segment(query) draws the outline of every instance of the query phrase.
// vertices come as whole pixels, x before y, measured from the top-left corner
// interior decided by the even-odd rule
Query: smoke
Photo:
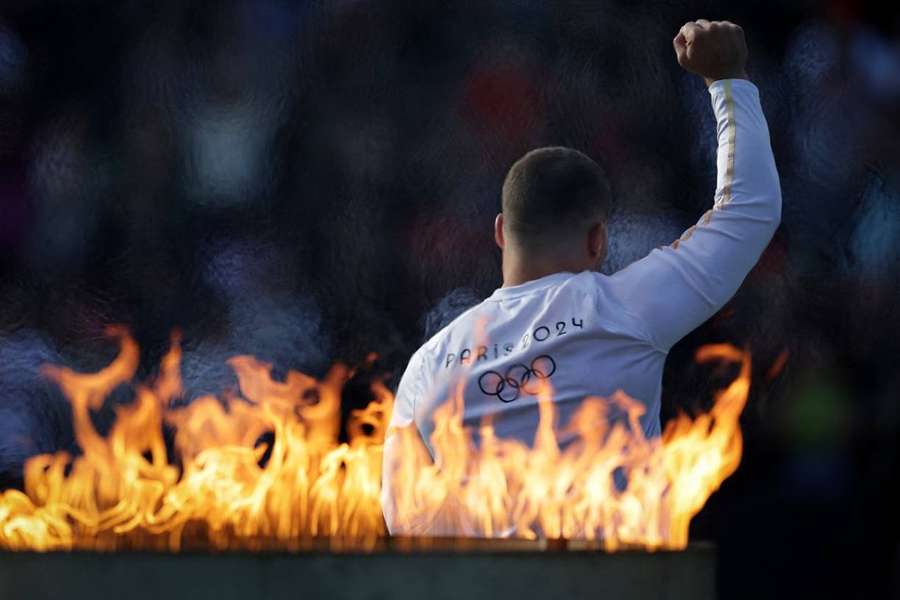
[[[72,443],[70,412],[67,402],[53,385],[45,381],[40,374],[40,367],[46,363],[61,363],[61,357],[50,341],[39,332],[31,329],[20,329],[13,333],[0,337],[0,389],[4,390],[0,398],[0,482],[6,483],[19,481],[22,475],[22,466],[26,458],[36,454],[70,447]]]
[[[602,273],[610,275],[626,267],[633,262],[642,258],[655,248],[670,244],[680,236],[686,227],[672,212],[643,213],[620,211],[613,215],[608,224],[608,254],[601,268]]]
[[[265,239],[254,238],[243,240],[227,240],[212,244],[204,256],[203,281],[211,290],[218,309],[214,321],[215,336],[203,331],[208,322],[196,327],[189,323],[183,350],[182,372],[187,399],[206,393],[215,393],[234,383],[234,377],[226,363],[231,356],[248,354],[273,364],[279,370],[295,369],[313,375],[320,375],[328,368],[331,357],[331,344],[317,303],[310,295],[297,288],[292,261],[282,248]]]
[[[469,288],[456,288],[448,293],[438,304],[426,313],[424,320],[425,324],[424,328],[425,332],[424,341],[429,339],[467,310],[482,301],[475,291]]]
[[[872,174],[863,193],[858,214],[850,239],[849,248],[852,261],[850,269],[852,274],[861,275],[871,281],[890,280],[894,269],[900,262],[900,193],[887,185],[882,177]]]

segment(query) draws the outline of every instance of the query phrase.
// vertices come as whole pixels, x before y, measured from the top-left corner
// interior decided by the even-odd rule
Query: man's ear
[[[606,256],[608,239],[607,238],[607,228],[605,223],[600,222],[592,225],[588,232],[587,243],[587,250],[590,258],[599,265],[604,261]]]
[[[505,246],[505,239],[503,230],[504,218],[502,213],[498,213],[495,219],[494,227],[495,231],[494,230],[495,241],[498,247],[502,250]]]

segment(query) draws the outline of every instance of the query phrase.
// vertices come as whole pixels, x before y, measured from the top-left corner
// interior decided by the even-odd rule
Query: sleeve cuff
[[[708,92],[713,96],[724,92],[724,85],[726,81],[730,81],[733,89],[747,88],[758,91],[757,87],[751,80],[740,78],[735,78],[731,79],[724,79],[716,80],[708,86]]]

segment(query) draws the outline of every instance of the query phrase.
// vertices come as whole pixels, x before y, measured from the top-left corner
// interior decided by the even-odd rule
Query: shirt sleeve
[[[781,208],[781,190],[770,142],[767,124],[760,105],[758,88],[752,83],[741,78],[715,81],[708,89],[717,123],[717,183],[713,207],[693,226],[671,245],[653,250],[649,255],[615,274],[609,280],[626,309],[640,322],[651,344],[664,351],[719,310],[735,293],[768,244],[780,222]]]
[[[395,396],[394,404],[389,426],[389,432],[393,429],[408,426],[414,424],[416,399],[422,395],[424,385],[422,369],[423,365],[418,352],[412,356],[402,377]]]
[[[391,435],[397,429],[407,427],[415,423],[415,406],[424,386],[422,375],[424,365],[418,352],[412,356],[402,377],[395,396],[394,406],[384,444],[383,453],[381,503],[385,522],[389,533],[393,535],[402,533],[396,520],[397,512],[393,490],[394,473],[401,463],[403,448],[398,436]]]

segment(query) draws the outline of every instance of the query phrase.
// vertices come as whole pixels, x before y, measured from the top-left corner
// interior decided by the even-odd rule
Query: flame
[[[109,330],[120,342],[120,354],[98,373],[84,374],[52,365],[43,369],[71,401],[75,435],[82,453],[74,457],[62,452],[31,457],[24,467],[24,490],[8,489],[0,495],[0,548],[22,550],[149,548],[177,551],[200,539],[205,549],[307,548],[312,540],[327,538],[332,548],[370,549],[386,532],[380,501],[383,445],[394,397],[380,382],[371,387],[375,400],[363,410],[352,411],[347,425],[348,443],[339,443],[341,389],[351,373],[337,365],[320,381],[291,370],[283,382],[272,379],[272,366],[245,355],[228,361],[238,377],[240,393],[204,396],[181,408],[172,404],[181,394],[180,346],[176,335],[154,382],[136,385],[134,402],[118,407],[115,422],[105,436],[97,432],[90,416],[117,386],[133,381],[138,362],[138,346],[122,327]],[[463,402],[459,392],[436,413],[432,442],[437,460],[433,461],[414,429],[395,430],[403,459],[391,475],[398,531],[409,535],[585,539],[609,550],[635,546],[649,549],[686,547],[690,520],[739,464],[742,446],[738,418],[748,397],[750,357],[732,346],[701,347],[696,358],[702,362],[717,360],[741,364],[739,376],[718,395],[711,411],[693,420],[683,414],[669,423],[661,439],[646,439],[638,422],[643,406],[620,392],[608,400],[626,411],[629,423],[607,423],[607,401],[588,398],[566,427],[577,433],[577,442],[562,451],[557,442],[552,389],[545,385],[539,392],[540,422],[533,447],[496,436],[489,420],[482,422],[478,447],[462,424]],[[174,430],[174,457],[168,454],[165,432]]]
[[[462,427],[463,405],[460,395],[437,411],[432,442],[437,460],[433,463],[413,428],[398,429],[399,455],[404,457],[392,475],[397,531],[414,535],[515,536],[533,540],[539,537],[595,540],[609,552],[624,547],[681,549],[687,545],[689,521],[740,463],[742,443],[738,420],[749,393],[750,356],[727,344],[701,347],[696,356],[699,362],[722,360],[741,364],[740,375],[718,396],[711,411],[693,420],[683,414],[668,424],[661,439],[647,439],[639,422],[644,406],[619,391],[609,400],[627,413],[627,423],[607,423],[608,403],[599,398],[587,398],[567,426],[578,434],[578,442],[561,452],[554,430],[555,412],[550,386],[545,383],[539,394],[540,419],[533,448],[518,441],[497,439],[489,419],[480,426],[481,445],[474,447],[471,432]]]

